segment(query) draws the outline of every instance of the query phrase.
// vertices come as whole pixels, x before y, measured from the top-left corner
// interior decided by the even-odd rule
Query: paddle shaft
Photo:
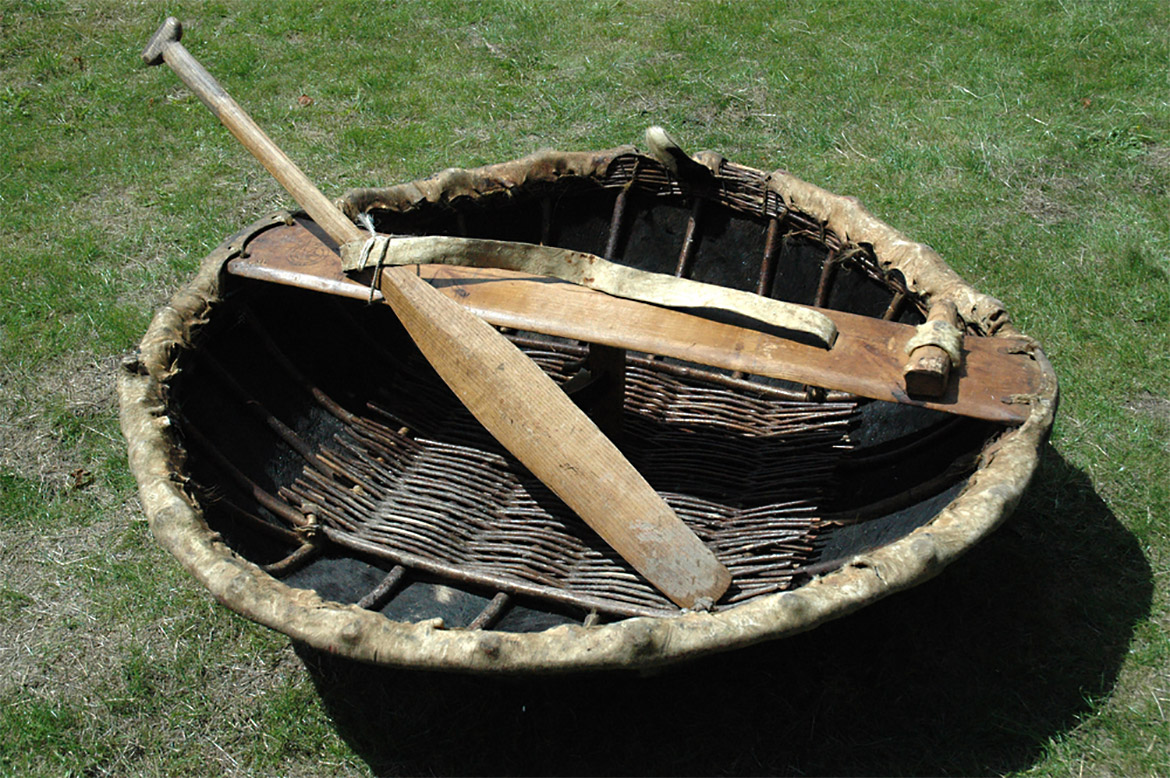
[[[469,410],[497,440],[568,505],[646,579],[682,608],[715,603],[731,584],[729,572],[579,408],[536,365],[490,325],[449,300],[407,268],[387,268],[381,275],[381,291],[423,354]],[[179,42],[182,27],[172,17],[165,22],[142,53],[148,65],[165,62],[327,233],[341,245],[364,236],[310,181]]]
[[[270,173],[339,245],[364,238],[364,233],[333,204],[228,94],[215,79],[180,43],[181,29],[176,20],[169,18],[151,40],[143,54],[143,59],[152,66],[164,60],[204,104],[236,138]]]

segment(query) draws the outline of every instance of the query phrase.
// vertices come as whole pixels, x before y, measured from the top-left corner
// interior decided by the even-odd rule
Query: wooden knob
[[[165,50],[167,46],[180,40],[182,35],[182,25],[175,17],[168,17],[152,37],[142,52],[142,59],[149,66],[154,66],[162,63]]]
[[[904,372],[905,388],[910,395],[925,397],[941,397],[947,389],[951,367],[951,357],[944,349],[933,345],[923,345],[910,352]],[[942,321],[958,328],[958,314],[955,305],[947,299],[931,306],[926,323]]]
[[[665,129],[659,126],[652,126],[646,130],[645,140],[651,154],[662,163],[664,167],[678,178],[692,184],[709,182],[712,177],[712,171],[685,152],[677,141],[667,133]]]

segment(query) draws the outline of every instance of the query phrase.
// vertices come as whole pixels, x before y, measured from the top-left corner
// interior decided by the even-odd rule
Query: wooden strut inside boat
[[[1044,371],[1032,356],[1032,342],[1026,338],[965,336],[961,363],[937,398],[912,395],[905,387],[906,345],[917,331],[914,326],[828,309],[816,309],[833,322],[839,334],[832,349],[800,341],[782,333],[619,298],[573,284],[506,270],[425,264],[412,270],[442,293],[493,325],[581,340],[680,359],[708,366],[849,392],[868,398],[907,404],[1005,424],[1021,424],[1027,417],[1028,405],[1018,399],[1037,394]],[[342,272],[335,244],[305,221],[297,221],[292,229],[263,232],[249,243],[246,254],[228,262],[229,273],[359,299],[369,297],[369,273],[355,280]]]

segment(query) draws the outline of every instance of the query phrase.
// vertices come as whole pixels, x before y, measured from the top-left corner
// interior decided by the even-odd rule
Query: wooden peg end
[[[945,394],[950,377],[951,359],[946,350],[934,345],[923,345],[910,352],[904,372],[905,389],[909,395],[922,397],[939,397]],[[955,327],[959,324],[957,309],[952,302],[945,300],[931,306],[926,322],[943,321]]]
[[[168,44],[180,41],[182,34],[182,25],[175,17],[168,17],[152,37],[142,52],[142,59],[149,66],[160,65],[163,61],[163,55]]]

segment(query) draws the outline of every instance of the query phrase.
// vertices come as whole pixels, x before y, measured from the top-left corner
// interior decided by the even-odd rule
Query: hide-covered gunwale
[[[856,401],[860,420],[835,478],[856,485],[853,499],[817,505],[807,553],[791,562],[783,588],[704,613],[590,617],[587,604],[542,600],[522,589],[503,599],[536,616],[512,620],[491,614],[495,593],[481,582],[442,596],[481,604],[496,628],[471,629],[448,612],[359,608],[354,592],[327,582],[329,571],[376,584],[395,562],[360,552],[348,561],[339,543],[327,541],[319,576],[294,572],[299,560],[282,561],[297,542],[295,534],[267,549],[221,505],[238,486],[203,484],[224,468],[206,464],[191,418],[218,437],[211,447],[258,470],[255,476],[287,488],[302,465],[284,443],[263,442],[259,431],[236,443],[248,414],[232,417],[236,429],[215,429],[213,407],[199,406],[205,385],[232,396],[207,359],[222,361],[250,393],[267,388],[248,371],[270,358],[252,355],[239,321],[257,317],[288,346],[311,341],[316,353],[332,350],[338,366],[309,355],[298,363],[318,384],[333,382],[338,401],[354,412],[342,378],[381,361],[380,347],[405,348],[386,309],[325,312],[336,300],[225,275],[224,265],[246,253],[255,236],[287,228],[284,218],[258,222],[230,239],[208,256],[196,278],[159,313],[121,379],[123,426],[154,535],[220,600],[238,612],[311,645],[368,662],[472,671],[539,672],[657,665],[799,632],[928,578],[994,528],[1011,511],[1031,476],[1054,412],[1057,385],[1039,348],[1031,352],[1048,376],[1039,392],[1025,399],[1027,420],[1012,428],[965,421],[943,423],[925,411]],[[970,288],[927,247],[910,241],[868,214],[851,198],[838,197],[781,172],[765,175],[709,154],[697,157],[715,173],[702,187],[676,179],[651,158],[625,147],[602,152],[544,154],[476,170],[448,170],[430,179],[381,190],[357,190],[340,201],[348,216],[370,212],[382,232],[461,235],[562,244],[661,271],[677,269],[717,283],[876,316],[889,311],[914,324],[939,300],[953,301],[969,334],[1016,336],[1001,303]],[[748,408],[803,399],[849,405],[853,398],[724,374],[704,383],[693,366],[639,362],[630,369],[636,381],[656,382],[653,391],[682,380],[687,396],[716,385]],[[271,399],[265,406],[317,447],[334,432],[305,400]],[[878,486],[905,438],[927,441],[901,464],[907,473],[924,468],[945,438],[953,460],[908,478],[904,489]],[[527,342],[553,369],[571,372],[580,350],[528,337]],[[442,593],[428,575],[413,573],[429,590]],[[622,218],[613,217],[622,192],[628,192]],[[771,250],[774,267],[761,273],[761,265]],[[685,425],[660,439],[697,431]],[[279,463],[261,461],[275,450],[284,457]],[[363,322],[360,334],[337,323]]]

